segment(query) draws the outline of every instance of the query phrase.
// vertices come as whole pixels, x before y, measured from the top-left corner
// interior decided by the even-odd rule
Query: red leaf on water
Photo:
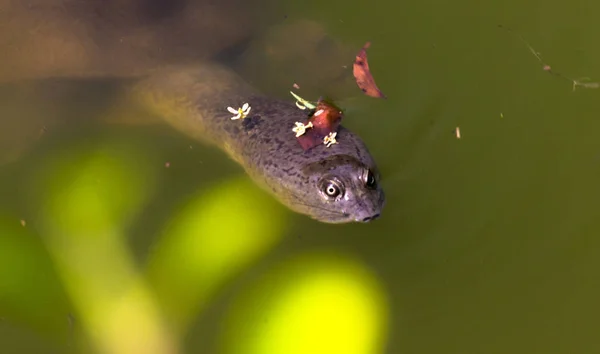
[[[359,52],[357,55],[353,65],[353,74],[355,78],[357,84],[360,89],[367,95],[372,97],[381,98],[387,98],[378,88],[372,75],[369,68],[366,51],[370,46],[370,42],[367,42]]]

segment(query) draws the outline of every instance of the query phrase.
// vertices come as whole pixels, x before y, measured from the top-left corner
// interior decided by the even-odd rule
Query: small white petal
[[[237,110],[231,107],[227,107],[227,109],[230,113],[235,114],[239,113],[238,112]]]
[[[335,137],[337,134],[337,132],[331,132],[330,134],[323,139],[323,143],[327,146],[325,147],[329,147],[333,144],[336,144],[337,142],[335,138]]]
[[[244,114],[247,115],[248,115],[251,109],[251,107],[248,107],[247,110],[245,110]]]
[[[299,103],[301,102],[299,102],[297,100],[296,105],[299,109],[304,110],[307,108]]]
[[[248,103],[244,103],[243,107],[242,105],[242,110],[246,111],[244,110],[248,109],[249,105]]]
[[[240,118],[241,118],[241,114],[238,113],[238,114],[230,119],[235,120],[236,120]]]
[[[321,109],[319,110],[313,114],[315,115],[313,116],[318,116],[324,112],[324,111],[325,110]]]

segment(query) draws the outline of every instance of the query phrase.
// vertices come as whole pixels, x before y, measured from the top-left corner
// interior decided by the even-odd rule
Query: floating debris
[[[292,92],[291,93],[296,100],[296,104],[300,109],[304,110],[308,108],[310,110],[308,118],[305,122],[296,122],[292,130],[296,135],[297,140],[305,151],[323,143],[327,145],[329,141],[324,142],[327,137],[334,140],[330,145],[336,143],[335,139],[342,117],[342,111],[332,103],[325,100],[321,99],[315,104],[311,103]]]
[[[293,92],[291,90],[290,92],[295,99],[296,99],[296,105],[299,109],[304,110],[308,108],[308,109],[312,109],[316,108],[316,106],[310,102],[302,98]]]
[[[300,86],[296,83],[294,83],[293,86],[293,88],[298,89],[300,89]]]
[[[170,166],[170,162],[166,162],[165,164],[165,168],[169,168]]]
[[[387,98],[379,89],[376,84],[374,79],[370,71],[367,56],[366,51],[370,46],[370,42],[367,42],[359,52],[356,57],[353,66],[353,74],[355,78],[356,82],[358,86],[366,95],[377,98]]]
[[[20,222],[21,226],[24,227],[26,226],[26,221],[23,219],[21,219]]]
[[[540,52],[534,49],[524,37],[510,28],[502,25],[497,26],[517,36],[528,48],[535,58],[539,61],[542,66],[543,70],[553,75],[564,79],[572,82],[573,92],[578,87],[593,89],[600,88],[600,82],[583,82],[591,80],[587,77],[578,79],[573,79],[562,74],[558,72],[552,70],[551,66],[543,61]]]
[[[457,127],[455,129],[455,134],[457,139],[461,139],[461,134],[460,129],[461,128]]]

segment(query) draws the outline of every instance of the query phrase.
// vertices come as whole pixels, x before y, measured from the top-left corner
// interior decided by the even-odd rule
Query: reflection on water
[[[6,50],[0,75],[5,82],[0,89],[0,153],[5,162],[0,171],[0,335],[8,353],[90,352],[92,347],[105,352],[178,352],[271,353],[305,335],[305,345],[342,343],[365,353],[591,353],[600,349],[595,338],[598,295],[598,220],[594,206],[600,200],[597,90],[572,90],[570,83],[547,74],[523,44],[496,26],[501,23],[519,31],[555,70],[577,77],[600,78],[600,51],[595,44],[599,24],[591,18],[600,5],[580,0],[552,6],[519,2],[382,2],[293,2],[267,16],[249,2],[232,1],[211,8],[211,15],[203,19],[189,11],[177,21],[168,17],[179,9],[138,8],[135,1],[110,1],[106,7],[117,30],[106,34],[97,49],[65,47],[86,56],[60,66],[61,43],[40,41],[40,33],[81,33],[86,21],[31,29],[31,17],[0,36]],[[60,80],[20,81],[15,78],[89,73],[90,67],[119,76],[137,74],[163,62],[195,60],[211,51],[219,55],[222,43],[243,43],[257,15],[274,21],[260,21],[258,32],[268,25],[307,17],[325,25],[330,34],[358,49],[370,39],[369,63],[386,102],[354,94],[345,83],[331,87],[350,108],[345,123],[363,137],[382,170],[388,202],[381,219],[366,225],[324,225],[287,212],[243,177],[241,169],[220,152],[187,139],[153,118],[119,102],[119,79],[78,82]],[[269,42],[256,44],[234,67],[259,88],[274,94],[295,82],[302,88],[307,72],[317,68],[307,55],[301,61],[284,56],[270,74],[262,56],[269,52]],[[220,29],[232,37],[219,42],[204,34],[206,23],[231,15]],[[66,7],[51,10],[54,20],[78,10],[68,1]],[[21,41],[20,50],[32,53],[25,61],[16,60],[14,41]],[[307,80],[306,91],[318,87],[317,75]],[[332,71],[339,58],[332,58],[323,70]],[[277,42],[283,29],[265,36]],[[13,7],[11,16],[33,9]],[[121,40],[137,47],[111,46]],[[105,124],[126,118],[130,124]],[[31,2],[38,11],[47,2]],[[460,126],[461,140],[456,139],[455,128]],[[147,14],[136,19],[133,10]],[[144,53],[145,61],[131,53]]]

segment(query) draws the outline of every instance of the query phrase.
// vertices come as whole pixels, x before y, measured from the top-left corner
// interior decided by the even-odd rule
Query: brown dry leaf
[[[366,51],[370,46],[370,42],[367,42],[359,52],[354,62],[353,67],[353,74],[355,78],[357,84],[360,89],[367,95],[372,97],[381,98],[387,98],[378,88],[370,71],[368,62],[367,57]]]

